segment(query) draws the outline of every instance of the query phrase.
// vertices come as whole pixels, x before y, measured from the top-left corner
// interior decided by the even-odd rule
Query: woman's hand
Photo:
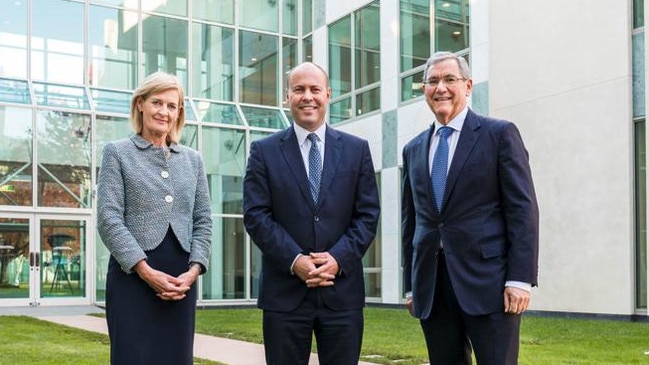
[[[186,297],[185,293],[189,290],[195,279],[190,280],[193,274],[184,273],[177,277],[172,276],[149,266],[146,260],[141,260],[135,265],[134,270],[156,293],[159,298],[163,300],[180,300]]]

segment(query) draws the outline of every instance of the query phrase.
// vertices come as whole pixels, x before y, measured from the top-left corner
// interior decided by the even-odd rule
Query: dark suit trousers
[[[468,315],[461,310],[457,300],[448,275],[444,254],[440,252],[434,303],[431,314],[429,318],[420,322],[424,333],[431,365],[472,365],[471,352],[472,346],[478,365],[514,365],[518,363],[520,315],[513,315],[502,312],[487,315],[475,316]]]
[[[311,353],[312,336],[315,334],[320,365],[357,365],[359,360],[364,323],[362,309],[342,310],[331,310],[323,304],[319,294],[320,289],[310,289],[305,299],[298,308],[290,312],[281,312],[264,310],[263,317],[263,332],[267,365],[307,365]]]

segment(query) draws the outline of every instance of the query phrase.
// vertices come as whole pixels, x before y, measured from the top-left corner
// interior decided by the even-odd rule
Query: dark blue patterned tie
[[[445,126],[438,129],[439,140],[434,157],[431,172],[432,187],[438,212],[441,211],[442,203],[446,184],[448,160],[449,148],[447,140],[448,136],[453,132],[453,129]]]
[[[311,145],[308,158],[309,164],[309,180],[310,188],[312,196],[314,203],[317,203],[319,192],[321,180],[322,166],[322,161],[321,157],[320,152],[317,145],[318,137],[315,133],[310,133],[307,138],[311,141]]]

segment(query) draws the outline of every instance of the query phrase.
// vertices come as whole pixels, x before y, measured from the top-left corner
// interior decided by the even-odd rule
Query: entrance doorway
[[[88,244],[90,237],[88,217],[75,215],[43,214],[28,214],[13,213],[0,215],[0,306],[29,306],[72,304],[90,304],[88,284],[91,272],[88,257]]]

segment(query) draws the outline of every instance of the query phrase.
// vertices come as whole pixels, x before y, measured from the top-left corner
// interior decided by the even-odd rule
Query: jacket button
[[[168,196],[164,196],[166,197],[164,198],[167,203],[169,203],[173,202],[173,197],[170,195],[166,195]]]
[[[169,172],[167,171],[162,171],[161,174],[162,178],[166,178],[165,179],[169,177]]]
[[[444,223],[440,223],[438,226],[438,229],[440,229],[444,228]]]
[[[317,215],[315,216],[314,217],[314,221],[319,222],[320,221],[320,217]]]

